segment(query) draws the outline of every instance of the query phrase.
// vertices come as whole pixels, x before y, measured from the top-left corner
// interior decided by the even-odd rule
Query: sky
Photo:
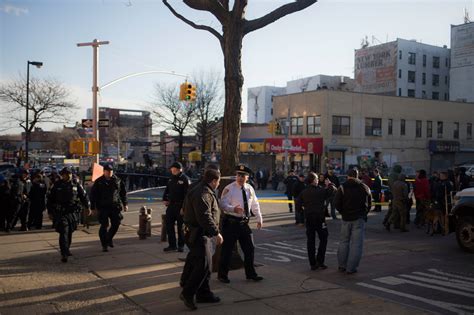
[[[26,76],[26,61],[42,61],[45,65],[39,69],[30,66],[30,77],[52,78],[60,81],[71,93],[71,98],[80,108],[70,114],[71,122],[83,120],[92,102],[92,47],[77,47],[76,43],[89,42],[95,39],[111,43],[100,47],[99,86],[128,74],[154,70],[164,70],[187,74],[212,71],[223,73],[223,56],[217,39],[208,32],[194,29],[172,15],[160,0],[0,0],[0,83]],[[245,80],[242,119],[246,120],[246,88],[265,85],[285,86],[287,81],[319,74],[353,76],[354,50],[360,48],[362,39],[367,36],[370,44],[377,44],[401,38],[439,46],[446,45],[450,48],[450,25],[462,24],[465,7],[474,19],[474,0],[319,0],[316,4],[304,10],[285,17],[266,27],[249,34],[243,39],[242,66]],[[161,74],[151,74],[128,79],[102,90],[98,106],[149,110],[152,106],[156,84],[180,84],[184,78]],[[219,29],[219,22],[208,13],[192,10],[180,1],[169,0],[177,11],[193,21]],[[248,0],[247,19],[257,18],[292,0]],[[19,133],[20,128],[11,128],[0,133]],[[52,130],[62,126],[43,125],[44,130]],[[5,120],[0,118],[0,126],[5,126]]]

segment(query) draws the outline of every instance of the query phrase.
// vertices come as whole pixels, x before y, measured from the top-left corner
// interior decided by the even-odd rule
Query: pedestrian
[[[288,172],[288,176],[284,179],[284,183],[286,186],[285,195],[286,193],[289,202],[288,205],[290,214],[292,211],[293,213],[293,195],[292,193],[294,184],[298,182],[298,177],[295,176],[293,168]]]
[[[310,172],[307,179],[308,185],[299,195],[296,201],[296,207],[295,212],[303,212],[305,217],[307,241],[307,251],[311,270],[325,269],[328,267],[324,264],[328,238],[328,232],[327,225],[325,221],[325,202],[329,197],[333,195],[336,190],[335,185],[331,183],[328,178],[325,180],[324,187],[318,185],[318,178],[317,174]],[[315,243],[316,233],[318,234],[319,241],[318,252],[316,257]]]
[[[126,194],[125,184],[114,174],[114,170],[112,166],[108,164],[103,167],[103,175],[96,179],[91,189],[90,196],[92,210],[97,211],[99,223],[100,223],[99,236],[103,252],[107,252],[109,247],[113,248],[114,246],[113,239],[118,230],[123,218],[121,211],[127,212],[128,208],[128,202]]]
[[[182,213],[183,203],[190,184],[190,180],[182,171],[182,164],[178,162],[174,162],[170,168],[171,174],[172,174],[168,181],[163,197],[163,201],[167,207],[166,212],[166,229],[169,246],[163,249],[165,252],[169,252],[178,250],[178,252],[184,252],[184,246],[183,221]],[[177,226],[178,242],[177,244],[176,240],[175,222]]]
[[[19,210],[13,220],[12,228],[16,226],[17,221],[20,220],[21,226],[19,231],[28,231],[27,221],[29,213],[30,203],[29,197],[29,192],[31,188],[31,181],[29,177],[29,171],[26,169],[21,169],[19,178],[22,183],[23,187],[22,200]]]
[[[293,199],[296,201],[301,193],[302,192],[304,191],[307,185],[306,184],[306,180],[305,176],[302,172],[298,177],[299,178],[298,182],[294,184],[293,191]],[[299,225],[298,224],[303,226],[305,221],[304,216],[304,214],[301,207],[299,209],[295,206],[295,224]]]
[[[30,208],[28,219],[28,228],[30,229],[33,227],[37,229],[41,229],[43,221],[43,213],[46,209],[46,200],[47,188],[46,184],[43,179],[43,177],[40,173],[36,173],[32,179],[32,185],[29,194],[29,199],[31,203]]]
[[[72,240],[72,234],[77,228],[81,216],[81,212],[85,210],[85,214],[89,216],[91,213],[89,200],[85,191],[81,185],[72,179],[72,172],[70,168],[64,167],[60,173],[61,179],[53,184],[47,198],[47,204],[48,214],[53,223],[53,227],[59,235],[59,243],[61,255],[61,261],[66,263],[71,255],[70,248]]]
[[[392,188],[392,211],[391,216],[389,220],[385,226],[388,231],[390,231],[391,225],[392,223],[396,229],[399,228],[401,232],[408,232],[408,229],[406,228],[407,220],[407,214],[408,210],[407,207],[409,196],[409,192],[408,187],[406,181],[406,177],[404,174],[400,174],[398,180],[393,183]]]
[[[400,165],[397,165],[393,166],[392,170],[388,177],[388,184],[390,192],[390,199],[393,199],[392,198],[393,184],[397,181],[402,171],[402,167]],[[384,218],[383,223],[384,226],[387,226],[388,223],[392,214],[392,208],[393,204],[392,200],[390,200],[388,209],[387,213]]]
[[[8,219],[9,223],[6,229],[8,231],[14,229],[18,220],[22,216],[21,212],[27,199],[27,189],[25,183],[22,179],[23,173],[21,169],[16,169],[14,174],[10,177],[10,208],[7,214]],[[25,225],[20,229],[26,231],[26,221]]]
[[[226,186],[221,194],[220,207],[223,212],[222,227],[222,232],[224,241],[221,252],[220,263],[218,273],[218,279],[224,283],[229,283],[228,272],[233,249],[238,240],[244,255],[244,263],[246,278],[250,280],[259,281],[264,279],[257,274],[254,265],[254,251],[255,249],[252,232],[249,226],[249,222],[251,215],[255,215],[257,220],[257,228],[261,230],[263,222],[259,204],[254,189],[247,183],[251,170],[247,167],[239,164],[236,168],[236,181]]]
[[[189,309],[194,310],[197,308],[194,302],[195,295],[197,303],[217,303],[221,299],[210,290],[209,281],[212,269],[212,257],[215,252],[216,246],[222,244],[223,238],[219,231],[219,211],[218,200],[216,194],[216,190],[220,182],[220,172],[215,169],[206,169],[202,180],[192,189],[188,193],[185,199],[184,221],[186,226],[185,240],[187,245],[190,250],[187,256],[180,284],[183,288],[180,298]]]
[[[418,228],[424,226],[424,216],[425,212],[429,209],[430,205],[431,196],[430,191],[430,184],[427,178],[426,172],[423,168],[416,173],[418,173],[415,180],[414,192],[415,196],[416,204],[416,215],[414,223]]]
[[[335,200],[334,200],[336,208],[342,216],[341,231],[339,246],[337,255],[338,259],[338,270],[350,274],[356,273],[362,256],[365,231],[365,227],[367,220],[367,214],[371,208],[371,195],[370,188],[358,179],[358,171],[355,169],[350,169],[347,174],[348,177],[346,182],[340,186],[336,193]]]
[[[258,190],[263,189],[263,179],[264,175],[262,170],[260,169],[259,169],[256,174],[257,188]]]
[[[435,171],[433,171],[431,176],[429,180],[430,184],[430,190],[431,200],[434,204],[436,195],[437,187],[440,181],[440,177],[439,172]]]
[[[442,211],[444,217],[446,218],[450,211],[452,207],[451,192],[454,191],[454,187],[453,183],[449,179],[448,172],[444,171],[439,173],[439,181],[436,187],[434,198],[434,207]],[[443,233],[447,233],[446,229]],[[446,227],[441,227],[444,229]]]
[[[3,230],[7,231],[10,222],[8,221],[9,217],[8,215],[10,211],[10,186],[9,182],[4,176],[0,174],[0,205],[2,205],[0,208],[0,230]]]
[[[373,211],[376,212],[381,212],[382,208],[381,204],[382,190],[382,179],[380,175],[380,171],[378,169],[374,169],[373,174],[374,172],[374,178],[372,188],[372,195],[375,203],[376,203]]]

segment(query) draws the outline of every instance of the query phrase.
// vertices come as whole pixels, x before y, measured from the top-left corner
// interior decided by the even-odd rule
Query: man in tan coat
[[[392,194],[393,198],[392,203],[392,213],[389,222],[386,226],[388,231],[390,229],[390,225],[394,223],[394,226],[400,226],[400,232],[407,232],[408,230],[406,227],[407,208],[408,196],[408,187],[405,181],[406,177],[404,174],[400,174],[397,181],[396,180],[392,186]]]

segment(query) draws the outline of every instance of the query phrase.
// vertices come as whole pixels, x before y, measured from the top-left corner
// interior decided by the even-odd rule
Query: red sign
[[[287,140],[292,144],[288,143],[288,153],[313,154],[323,154],[323,138],[291,138]],[[265,152],[280,153],[285,152],[285,138],[270,138],[265,140]]]

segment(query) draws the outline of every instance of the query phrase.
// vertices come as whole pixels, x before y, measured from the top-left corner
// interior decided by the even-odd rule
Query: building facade
[[[414,40],[397,39],[396,41],[374,46],[361,48],[355,51],[355,92],[394,96],[402,96],[425,99],[442,100],[449,100],[449,92],[450,80],[449,76],[450,62],[450,50],[447,46],[441,47],[420,43]]]
[[[281,130],[266,142],[267,152],[275,155],[277,167],[283,165],[285,151],[289,151],[290,166],[297,169],[311,169],[323,171],[330,166],[343,173],[352,165],[363,167],[390,167],[396,164],[429,170],[441,170],[474,159],[474,141],[472,135],[472,126],[474,122],[474,105],[457,102],[440,101],[327,90],[322,90],[274,97],[274,120],[284,122],[289,116],[290,120],[289,128]]]
[[[247,103],[247,123],[265,123],[269,122],[272,118],[272,100],[273,96],[281,95],[286,94],[286,88],[267,86],[257,87],[247,89],[248,96]]]
[[[469,102],[474,102],[474,24],[473,22],[460,25],[451,25],[451,63],[450,76],[451,80],[450,91],[450,100],[454,101]]]

